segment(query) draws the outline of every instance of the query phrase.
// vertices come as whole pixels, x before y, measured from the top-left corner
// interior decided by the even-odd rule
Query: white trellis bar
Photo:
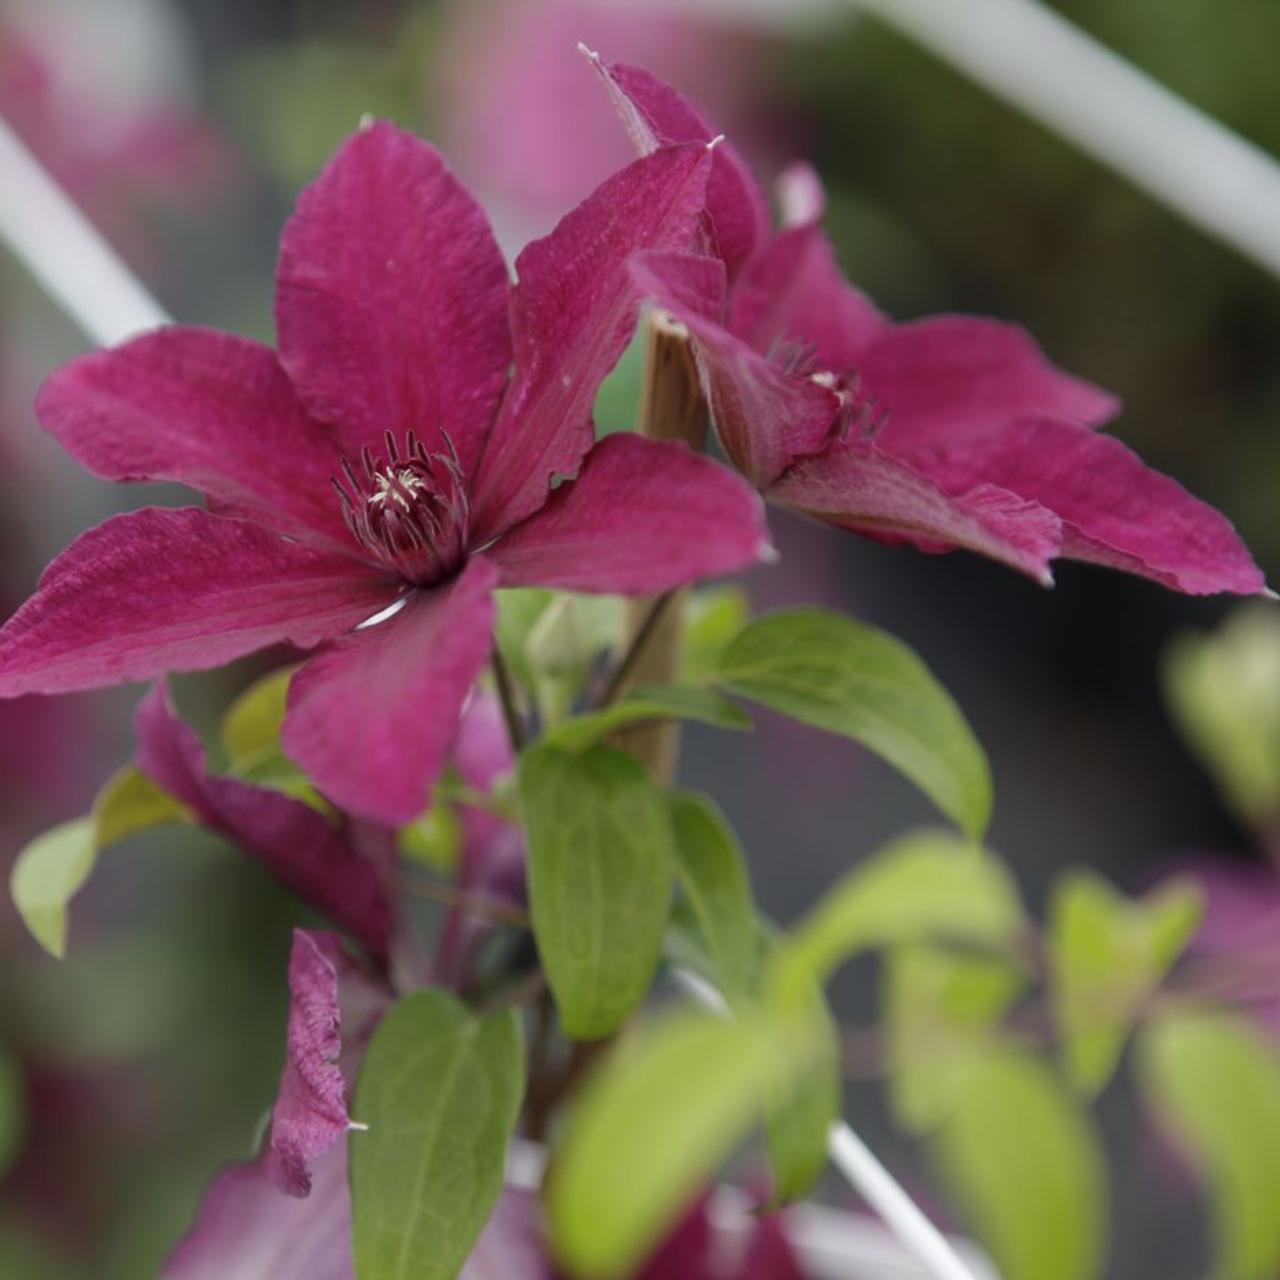
[[[111,345],[170,319],[109,245],[0,118],[0,232],[23,263],[93,341]],[[936,1280],[976,1280],[975,1275],[846,1124],[832,1130],[830,1151],[834,1164]],[[688,974],[684,979],[706,1004],[719,1002],[718,994]]]
[[[1190,104],[1037,0],[852,0],[855,4],[929,49],[991,91],[1049,127],[1192,222],[1280,277],[1280,166],[1275,158]]]
[[[169,321],[168,316],[74,203],[52,179],[8,125],[0,117],[0,230],[15,255],[93,341],[107,345]]]

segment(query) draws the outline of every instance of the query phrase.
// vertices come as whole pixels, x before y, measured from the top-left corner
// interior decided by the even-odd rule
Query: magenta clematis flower
[[[816,177],[804,167],[790,171],[781,190],[787,224],[777,235],[758,235],[743,254],[743,229],[759,225],[767,206],[758,185],[730,147],[720,146],[713,157],[702,253],[646,252],[634,264],[637,282],[692,332],[719,438],[732,461],[771,502],[883,541],[910,543],[927,551],[974,549],[1051,584],[1050,563],[1062,556],[1134,572],[1190,594],[1260,592],[1265,580],[1227,519],[1149,467],[1122,443],[1093,429],[1118,411],[1112,395],[1055,369],[1024,330],[994,320],[949,314],[895,325],[842,276],[820,222],[824,197]],[[711,124],[675,91],[644,71],[594,60],[641,150],[713,136]]]
[[[532,585],[645,595],[750,564],[768,551],[760,501],[736,475],[680,446],[619,434],[595,446],[591,410],[598,387],[631,336],[640,300],[626,265],[637,251],[684,249],[703,205],[712,152],[702,143],[661,148],[615,175],[518,258],[514,288],[483,213],[431,146],[383,122],[353,135],[302,198],[284,234],[277,283],[279,350],[199,327],[170,327],[74,361],[51,376],[37,400],[41,423],[91,471],[109,480],[173,480],[204,491],[210,509],[145,509],[111,519],[82,536],[45,571],[36,593],[0,631],[0,697],[68,691],[211,667],[279,641],[319,650],[292,681],[283,746],[340,809],[390,825],[404,824],[422,811],[457,726],[459,711],[491,649],[494,587]]]

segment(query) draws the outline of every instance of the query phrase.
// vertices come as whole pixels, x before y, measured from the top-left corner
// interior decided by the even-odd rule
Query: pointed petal
[[[593,440],[592,409],[598,388],[625,348],[633,332],[641,299],[626,264],[639,249],[686,248],[703,204],[710,154],[703,145],[665,148],[635,162],[605,182],[546,237],[527,246],[516,261],[519,282],[514,290],[515,375],[482,461],[473,525],[478,545],[530,515],[546,501],[552,476],[575,474]]]
[[[1116,415],[1120,403],[1107,391],[1055,369],[1027,332],[1018,326],[972,316],[942,315],[894,327],[867,351],[858,368],[863,392],[878,399],[889,415],[880,442],[900,457],[918,448],[965,440],[993,430],[1020,414],[1043,412],[1096,425]]]
[[[435,590],[414,593],[400,612],[388,620],[344,637],[308,663],[291,682],[283,738],[284,748],[335,803],[352,813],[394,826],[406,824],[423,811],[457,730],[459,717],[468,693],[489,657],[494,609],[491,592],[498,579],[497,569],[482,558],[473,556],[459,577]]]
[[[758,489],[767,488],[797,457],[820,451],[831,434],[841,402],[834,392],[806,377],[790,374],[720,324],[725,287],[722,265],[714,259],[684,254],[644,253],[632,261],[632,273],[645,294],[686,326],[694,337],[716,432],[732,461]]]
[[[207,329],[175,326],[149,333],[122,345],[83,356],[61,367],[43,385],[36,406],[41,423],[91,473],[109,480],[177,481],[205,493],[223,514],[249,514],[267,525],[357,554],[329,481],[338,471],[340,457],[328,432],[308,417],[272,351],[263,345]]]
[[[350,560],[290,542],[256,524],[215,516],[201,510],[148,508],[112,518],[81,536],[45,570],[37,590],[0,631],[0,698],[28,692],[59,693],[148,679],[167,672],[209,669],[274,643],[288,642],[305,648],[348,630],[392,601],[399,586]]]
[[[931,472],[951,492],[982,482],[997,485],[1054,511],[1063,522],[1063,555],[1136,573],[1188,594],[1253,594],[1264,590],[1265,579],[1229,521],[1168,477],[1149,468],[1120,441],[1068,421],[1039,416],[1019,420],[998,433],[943,454]]]
[[[559,487],[543,509],[494,545],[487,554],[501,570],[503,586],[538,585],[574,590],[643,595],[661,592],[704,577],[733,572],[766,558],[771,551],[761,500],[742,479],[709,458],[697,455],[682,443],[652,441],[628,432],[607,437],[590,454],[577,480]]]
[[[338,970],[347,964],[337,935],[295,929],[289,963],[290,1008],[286,1041],[286,1059],[272,1119],[267,1166],[269,1176],[289,1195],[300,1197],[308,1195],[313,1184],[308,1165],[345,1136],[350,1122],[346,1099],[346,1086],[338,1061],[343,1042],[338,996]]]
[[[356,1280],[351,1246],[351,1206],[347,1180],[346,1144],[340,1143],[314,1162],[311,1194],[302,1200],[281,1193],[269,1175],[265,1156],[252,1163],[232,1166],[217,1176],[204,1195],[192,1227],[167,1260],[160,1280],[319,1280]]]
[[[721,132],[690,100],[646,70],[617,62],[606,64],[595,54],[588,55],[592,65],[601,77],[637,149],[646,156],[662,145],[700,142],[710,144]],[[722,260],[731,279],[750,254],[768,238],[770,223],[769,206],[763,191],[741,154],[727,141],[718,142],[714,151],[706,189],[707,251]]]
[[[312,807],[278,792],[226,777],[209,775],[204,750],[195,732],[178,717],[163,681],[142,700],[135,718],[138,768],[193,811],[202,824],[244,849],[301,899],[344,927],[377,959],[386,956],[392,920],[391,908],[374,863],[361,856],[345,833]]]
[[[449,171],[439,153],[416,136],[380,121],[349,137],[317,180],[304,191],[283,235],[277,277],[276,313],[281,359],[304,403],[318,419],[332,424],[344,450],[355,457],[365,443],[380,451],[384,433],[414,430],[431,452],[447,452],[446,434],[456,449],[465,474],[473,475],[508,373],[511,358],[507,269],[482,209]]]
[[[784,351],[789,343],[798,348],[798,358],[811,357],[814,368],[844,375],[858,367],[869,345],[889,328],[889,322],[866,295],[845,280],[830,242],[819,226],[810,223],[781,233],[747,263],[732,291],[726,327],[760,353]]]
[[[990,484],[968,488],[958,496],[949,494],[935,481],[866,442],[836,448],[798,462],[767,492],[770,500],[844,528],[888,542],[905,542],[933,552],[963,547],[993,558],[1027,573],[1048,586],[1052,580],[1048,565],[1061,548],[1061,532],[1058,517],[1043,507]]]
[[[772,1214],[757,1217],[742,1263],[741,1280],[804,1280],[805,1273],[784,1228],[782,1215]]]

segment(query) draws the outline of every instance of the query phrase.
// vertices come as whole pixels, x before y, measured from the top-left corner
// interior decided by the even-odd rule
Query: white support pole
[[[54,181],[3,119],[0,117],[0,233],[21,262],[94,343],[111,344],[170,321],[166,313],[126,267],[112,247]]]
[[[1280,165],[1275,157],[1244,139],[1174,93],[1037,0],[853,0],[857,7],[890,25],[965,73],[980,85],[1030,115],[1190,221],[1280,277]]]

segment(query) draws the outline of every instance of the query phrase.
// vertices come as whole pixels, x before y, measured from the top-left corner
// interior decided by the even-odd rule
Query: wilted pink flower
[[[682,249],[702,208],[711,153],[702,143],[659,149],[616,175],[519,257],[514,289],[483,213],[430,146],[385,123],[352,136],[301,200],[284,234],[277,281],[278,349],[192,326],[167,328],[73,362],[50,377],[36,405],[43,424],[90,470],[110,480],[174,480],[204,491],[210,509],[145,509],[114,518],[82,536],[46,570],[36,594],[0,632],[0,696],[60,692],[215,666],[276,642],[325,647],[292,680],[283,746],[341,809],[392,825],[421,813],[456,728],[460,709],[490,651],[494,587],[533,585],[645,595],[754,562],[768,547],[758,498],[735,475],[681,447],[622,434],[593,447],[592,405],[598,387],[630,337],[640,299],[626,266],[639,249]],[[554,476],[578,476],[552,491]]]
[[[138,768],[182,803],[202,826],[235,843],[265,866],[292,892],[342,926],[377,960],[387,959],[393,912],[370,845],[381,845],[383,833],[364,830],[351,820],[333,821],[305,803],[279,792],[234,778],[208,773],[203,746],[195,732],[177,717],[165,684],[159,683],[140,703],[135,719]]]
[[[1121,442],[1091,429],[1117,412],[1114,397],[1054,368],[1023,329],[986,319],[951,314],[896,325],[844,279],[820,223],[823,194],[814,174],[794,170],[782,189],[790,224],[741,255],[742,227],[757,224],[766,202],[734,150],[721,145],[713,158],[703,254],[649,252],[639,256],[634,271],[645,292],[688,327],[695,341],[718,434],[733,463],[773,502],[881,540],[910,543],[927,551],[974,549],[1049,583],[1051,560],[1065,556],[1131,571],[1190,594],[1259,592],[1264,578],[1226,519],[1141,461]],[[711,137],[714,128],[674,90],[641,70],[597,64],[641,149]]]

